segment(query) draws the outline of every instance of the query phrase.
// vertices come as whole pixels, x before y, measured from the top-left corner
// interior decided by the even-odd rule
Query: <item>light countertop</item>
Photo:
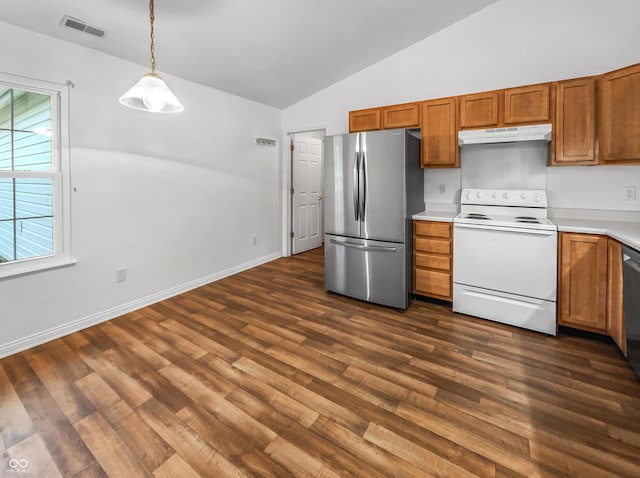
[[[606,235],[630,247],[640,250],[640,222],[634,222],[612,221],[596,219],[577,219],[573,218],[551,217],[551,221],[555,223],[558,227],[558,232],[565,232],[586,233]]]
[[[413,215],[412,218],[414,220],[435,221],[444,222],[453,222],[453,218],[454,218],[459,214],[459,210],[457,208],[453,209],[436,209],[428,208],[423,211]]]
[[[551,216],[550,220],[557,225],[559,232],[566,232],[585,233],[606,235],[626,245],[635,249],[640,250],[640,221],[626,221],[606,220],[601,218],[603,212],[599,211],[594,211],[590,215],[588,210],[580,210],[581,218],[571,217],[561,217]],[[437,209],[429,207],[423,211],[412,216],[413,220],[418,220],[448,222],[452,222],[459,212],[457,209]]]

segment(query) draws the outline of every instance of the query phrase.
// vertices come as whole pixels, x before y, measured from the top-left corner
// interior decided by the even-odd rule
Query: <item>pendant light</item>
[[[151,72],[147,73],[119,99],[119,103],[132,108],[157,113],[177,113],[182,112],[184,108],[162,79],[156,72],[156,63],[154,47],[154,0],[150,0],[149,4],[150,20],[150,41],[151,63]]]

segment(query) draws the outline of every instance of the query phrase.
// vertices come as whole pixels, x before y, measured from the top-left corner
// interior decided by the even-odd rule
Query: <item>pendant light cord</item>
[[[154,10],[154,0],[150,0],[149,6],[150,16],[149,14],[150,20],[150,45],[151,61],[151,65],[152,73],[155,73],[156,67],[156,63],[154,47],[154,21],[155,17]]]

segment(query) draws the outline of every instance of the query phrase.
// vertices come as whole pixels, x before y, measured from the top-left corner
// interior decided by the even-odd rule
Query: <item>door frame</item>
[[[282,176],[284,187],[283,193],[285,198],[283,202],[284,204],[283,213],[284,217],[283,226],[283,256],[291,256],[293,248],[293,240],[290,236],[293,225],[293,199],[290,191],[293,183],[293,152],[291,149],[295,135],[305,135],[312,136],[322,139],[323,153],[324,155],[324,139],[327,134],[327,128],[320,127],[316,128],[290,131],[285,134],[287,139],[284,143],[286,147],[284,166],[284,170]],[[322,186],[324,189],[324,178],[322,178]]]

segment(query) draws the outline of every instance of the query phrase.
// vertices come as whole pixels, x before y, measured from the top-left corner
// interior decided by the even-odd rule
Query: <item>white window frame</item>
[[[0,72],[0,86],[25,91],[47,95],[51,96],[51,151],[52,167],[51,171],[0,171],[0,178],[51,178],[53,186],[52,190],[53,200],[53,254],[45,256],[16,260],[0,264],[0,279],[71,265],[77,262],[71,255],[71,230],[70,205],[71,201],[69,121],[69,95],[70,83],[63,84],[23,77]]]

